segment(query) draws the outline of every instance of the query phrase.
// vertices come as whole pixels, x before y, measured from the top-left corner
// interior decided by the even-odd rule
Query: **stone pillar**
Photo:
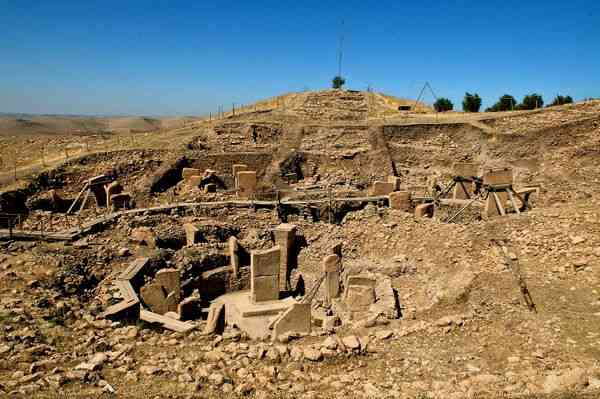
[[[104,185],[106,198],[107,206],[110,208],[112,204],[111,201],[111,196],[121,193],[123,189],[119,182],[117,181],[113,181],[113,182],[105,186]]]
[[[290,289],[290,276],[291,270],[297,266],[297,260],[295,242],[297,227],[296,225],[284,223],[277,226],[274,230],[275,244],[281,248],[280,279],[280,290],[285,291]]]
[[[253,197],[256,191],[257,183],[257,177],[255,171],[242,171],[237,173],[238,191],[238,197],[241,198],[248,199]]]
[[[340,296],[341,260],[339,256],[334,254],[332,254],[325,257],[322,262],[322,267],[325,274],[325,281],[326,303],[331,305],[331,300]]]
[[[371,195],[374,196],[385,196],[390,194],[390,193],[394,191],[395,184],[393,183],[379,181],[375,181],[371,189]]]
[[[400,177],[396,176],[388,176],[387,182],[393,184],[393,191],[398,191],[400,190],[401,182]]]
[[[238,180],[237,176],[238,172],[248,170],[248,166],[244,164],[235,164],[232,166],[234,181],[234,188],[236,189],[240,188],[238,186]]]
[[[389,204],[391,209],[400,210],[405,212],[409,212],[412,207],[411,197],[411,193],[407,191],[397,191],[389,194]]]
[[[495,186],[512,186],[513,182],[513,173],[512,169],[508,168],[501,169],[491,169],[485,172],[483,176],[483,184],[494,187]],[[506,191],[502,191],[496,193],[503,207],[506,209],[506,204],[508,200],[508,195]],[[493,201],[493,197],[491,194],[490,196]],[[495,203],[494,204],[494,208],[496,208]]]
[[[467,178],[472,178],[478,176],[478,165],[474,163],[459,162],[461,163],[455,163],[453,167],[454,171],[454,175]],[[464,199],[471,198],[474,193],[474,184],[471,182],[457,182],[454,188],[453,195],[453,199]]]
[[[237,238],[233,236],[231,236],[228,241],[230,259],[230,263],[232,270],[233,278],[237,278],[239,270],[239,262],[240,264],[239,255],[239,246]]]
[[[276,300],[279,300],[279,282],[281,250],[278,245],[268,250],[251,252],[251,298],[254,303]]]
[[[186,242],[187,246],[191,246],[197,243],[200,237],[200,231],[197,226],[191,223],[187,223],[183,225],[186,235]]]

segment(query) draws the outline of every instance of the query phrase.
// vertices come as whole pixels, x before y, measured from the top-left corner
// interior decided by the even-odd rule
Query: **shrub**
[[[344,78],[340,76],[335,76],[332,81],[332,87],[335,89],[340,89],[346,83]]]
[[[444,112],[449,111],[453,109],[453,104],[449,99],[445,98],[440,98],[434,103],[434,107],[437,112]]]
[[[487,112],[494,112],[514,110],[516,106],[516,101],[513,96],[506,94],[501,97],[500,98],[497,103],[496,102],[493,106],[486,109]]]
[[[532,110],[534,109],[543,107],[544,102],[542,96],[538,94],[534,93],[524,96],[522,103],[517,106],[517,109],[522,110]]]
[[[567,95],[568,96],[557,95],[554,99],[551,104],[547,105],[550,106],[555,106],[560,105],[573,103],[573,100],[571,96]]]
[[[481,105],[481,99],[477,93],[472,94],[467,92],[465,95],[462,103],[463,111],[468,112],[479,112]]]

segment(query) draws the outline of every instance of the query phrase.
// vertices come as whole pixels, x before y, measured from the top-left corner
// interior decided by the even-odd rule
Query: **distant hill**
[[[104,133],[114,133],[147,132],[172,129],[182,127],[186,124],[199,119],[194,117],[161,117],[157,118],[143,117],[95,117],[85,116],[15,114],[1,113],[0,118],[0,135],[6,136],[23,135],[66,135],[71,134],[82,135]]]

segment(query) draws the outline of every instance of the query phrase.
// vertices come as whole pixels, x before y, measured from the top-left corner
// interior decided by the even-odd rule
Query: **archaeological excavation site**
[[[371,92],[335,89],[286,95],[272,101],[153,132],[132,132],[129,147],[98,149],[46,164],[16,182],[4,178],[0,187],[0,397],[273,398],[553,398],[598,397],[600,389],[600,100],[527,111],[467,113],[437,113],[425,105]],[[66,136],[31,135],[11,144],[25,152],[57,140],[76,142],[87,138],[74,134]]]

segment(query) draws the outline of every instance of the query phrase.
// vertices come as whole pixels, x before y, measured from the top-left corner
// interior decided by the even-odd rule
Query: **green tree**
[[[338,89],[342,88],[345,83],[346,83],[344,78],[340,76],[335,76],[332,81],[332,86],[334,89]]]
[[[573,103],[573,100],[571,96],[567,95],[568,96],[557,95],[554,99],[551,104],[547,105],[550,106],[555,106],[560,105]]]
[[[482,102],[480,96],[476,93],[471,94],[471,93],[466,92],[462,103],[463,111],[468,112],[479,112],[481,105]]]
[[[536,93],[535,93],[524,96],[523,101],[517,107],[517,109],[522,110],[531,110],[543,107],[544,102],[542,96]]]
[[[449,111],[453,109],[453,104],[449,99],[445,98],[439,98],[434,104],[434,109],[438,112],[444,112]]]
[[[510,95],[506,94],[499,98],[498,102],[493,105],[493,106],[486,109],[486,112],[492,112],[507,111],[514,110],[517,104],[515,98]]]

